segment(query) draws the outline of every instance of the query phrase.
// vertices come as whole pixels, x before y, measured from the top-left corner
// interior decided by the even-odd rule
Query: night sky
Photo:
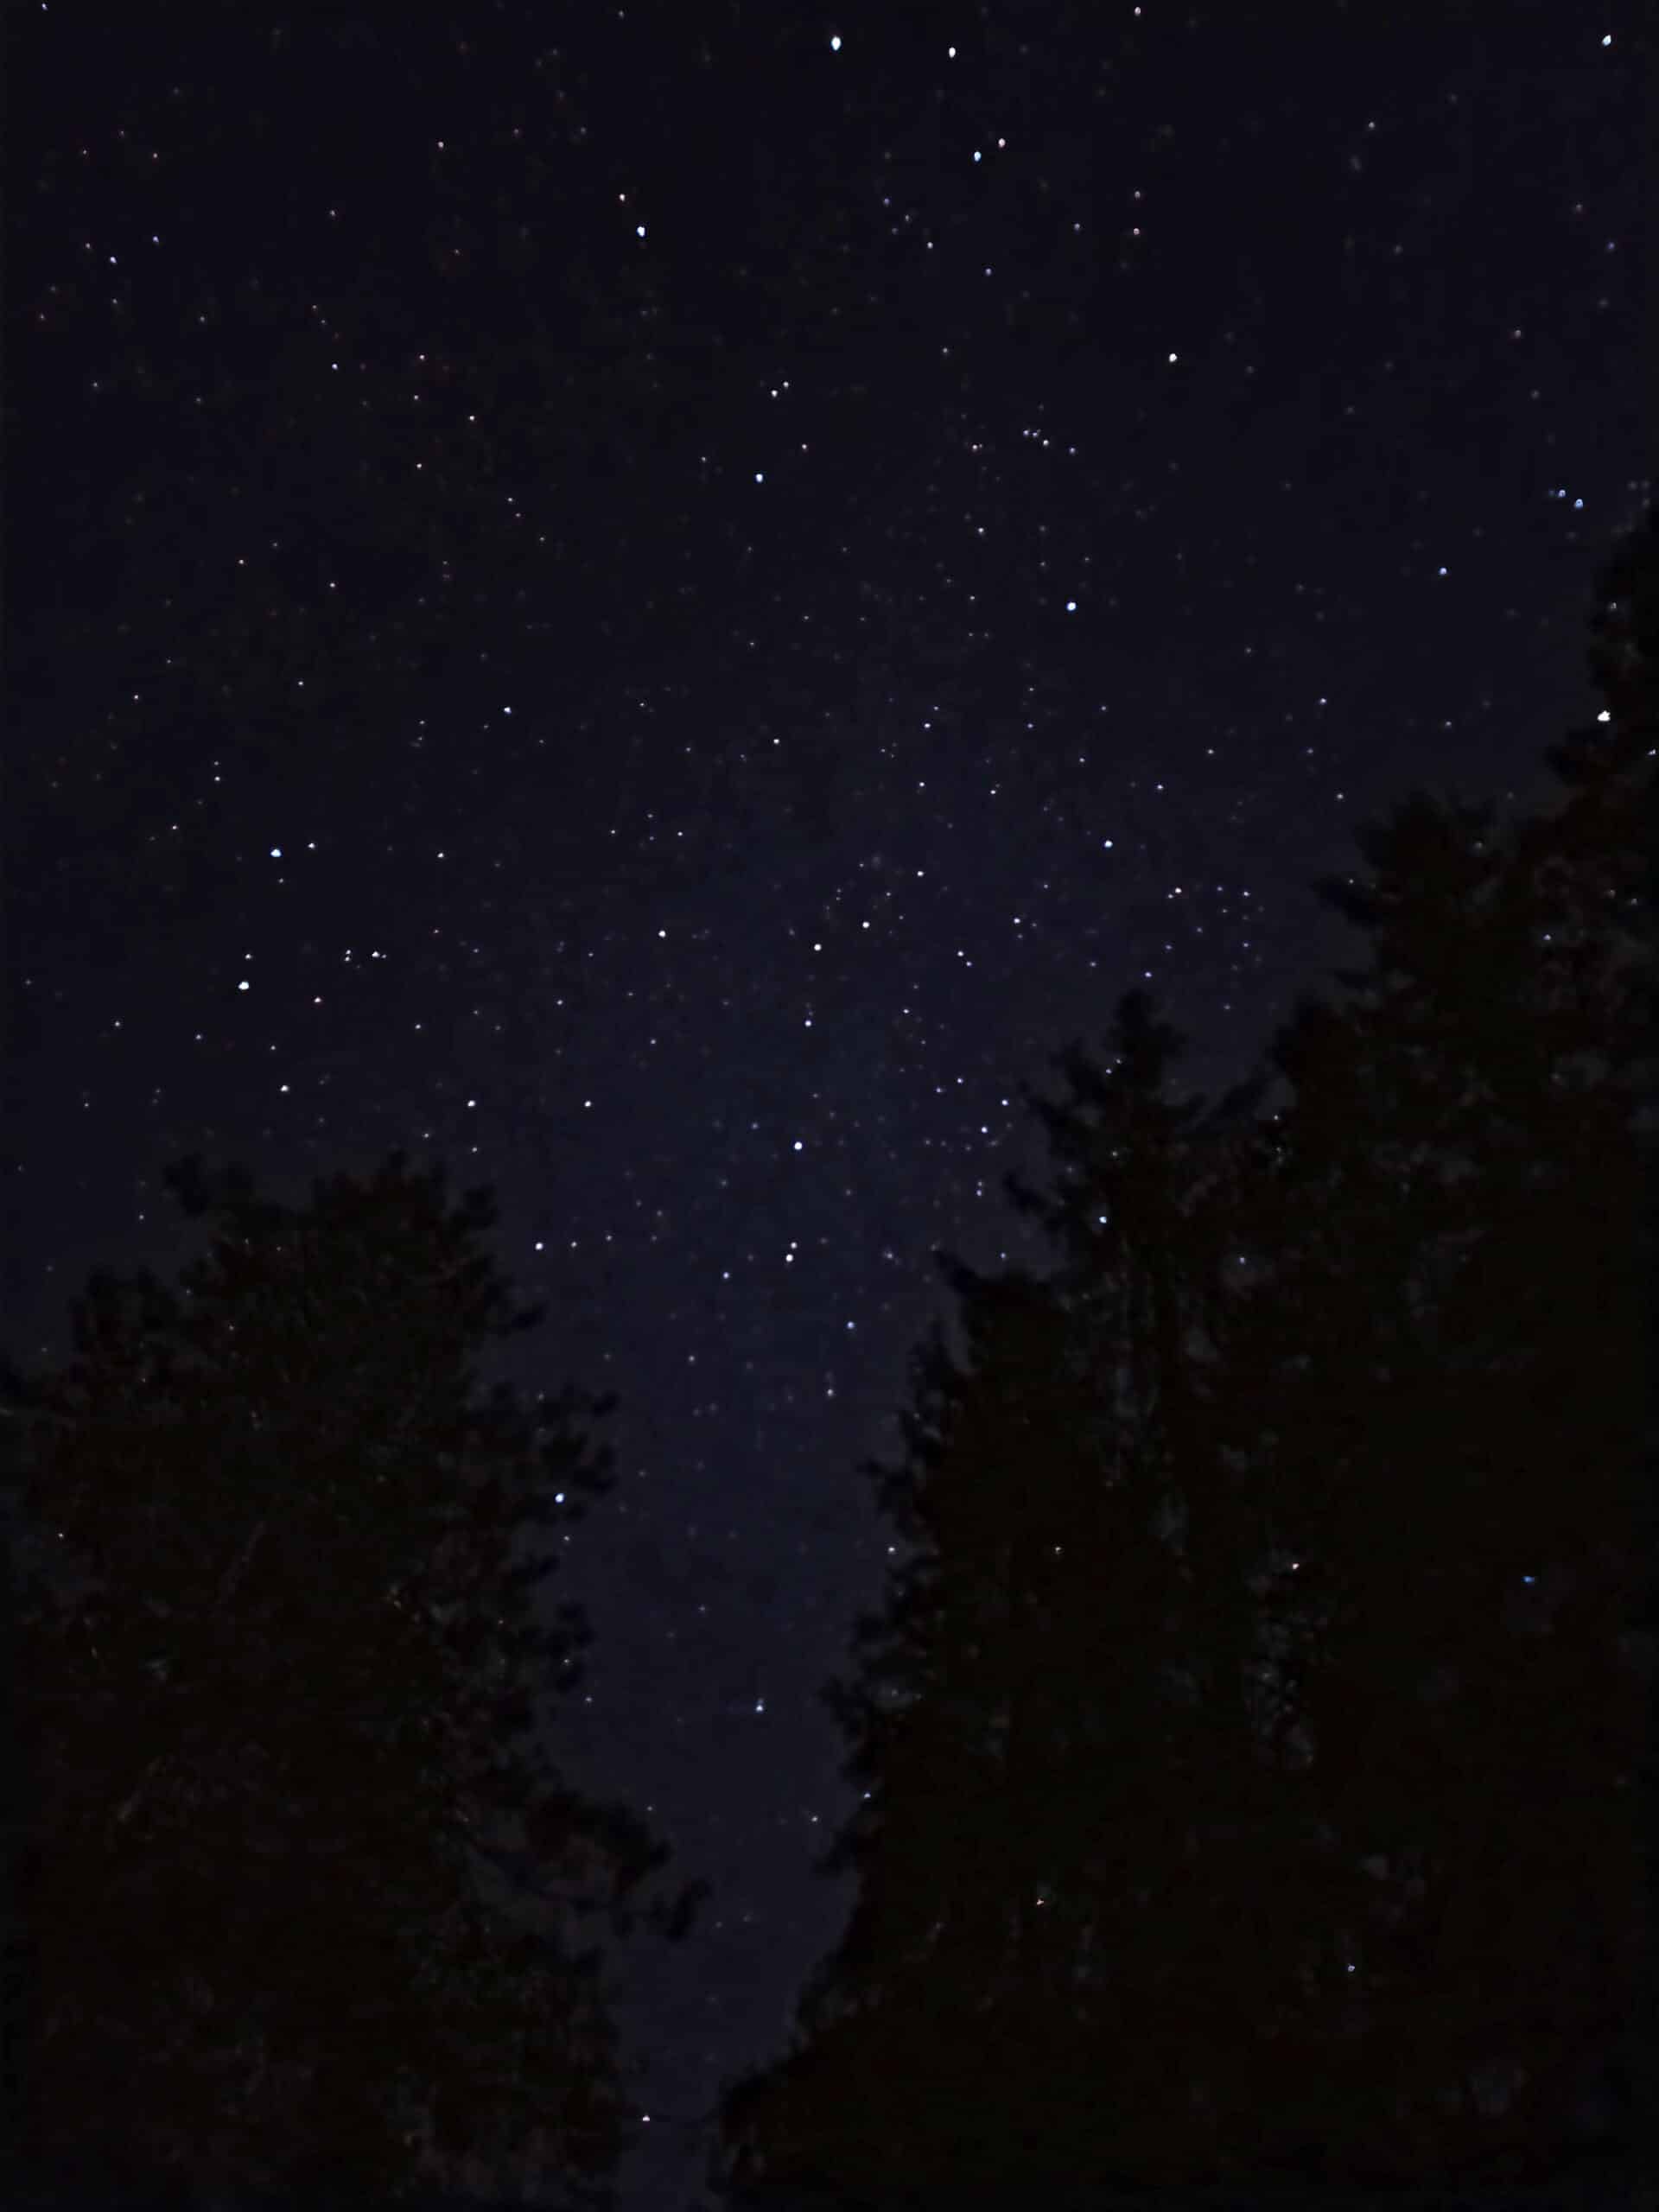
[[[446,11],[17,9],[10,20],[8,264],[8,1350],[35,1361],[67,1351],[67,1304],[95,1263],[173,1273],[200,1246],[160,1183],[181,1153],[244,1161],[280,1198],[402,1147],[499,1194],[499,1264],[550,1316],[505,1370],[527,1390],[616,1389],[617,1488],[574,1534],[549,1598],[583,1600],[597,1638],[551,1748],[575,1781],[636,1803],[715,1896],[679,1951],[640,1936],[621,1959],[642,2113],[689,2116],[782,2044],[801,1978],[836,1939],[853,1894],[810,1875],[851,1803],[820,1690],[880,1588],[884,1541],[859,1459],[893,1452],[911,1350],[948,1302],[928,1253],[1048,1262],[1000,1185],[1047,1158],[1017,1094],[1072,1037],[1097,1046],[1122,993],[1142,983],[1192,1041],[1186,1084],[1211,1096],[1255,1065],[1295,995],[1362,952],[1310,881],[1358,865],[1352,830],[1417,784],[1526,804],[1555,794],[1542,749],[1595,711],[1582,657],[1592,575],[1645,496],[1637,228],[1647,96],[1634,7],[880,6],[515,7]],[[634,2184],[654,2204],[697,2138],[658,2119]]]

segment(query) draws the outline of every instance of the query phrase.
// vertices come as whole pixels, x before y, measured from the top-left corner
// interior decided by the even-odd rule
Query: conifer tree
[[[1320,887],[1375,942],[1341,1011],[1305,1001],[1273,1054],[1294,1090],[1276,1173],[1262,1189],[1290,1259],[1230,1347],[1243,1433],[1272,1434],[1261,1478],[1297,1541],[1321,1627],[1302,1702],[1315,1749],[1310,1779],[1332,1840],[1319,1907],[1330,1933],[1319,1979],[1331,2005],[1324,2031],[1294,2063],[1357,2158],[1436,2166],[1535,2165],[1564,2140],[1575,2089],[1627,2007],[1639,1916],[1630,1796],[1641,1727],[1640,1697],[1623,1647],[1635,1541],[1631,1484],[1643,1433],[1637,1244],[1643,1168],[1632,1110],[1636,1073],[1651,1052],[1651,963],[1639,925],[1653,737],[1640,738],[1633,657],[1618,656],[1626,706],[1552,756],[1575,793],[1563,808],[1497,831],[1492,810],[1414,796],[1360,839],[1371,874]],[[1394,2085],[1393,2111],[1376,2109],[1378,2081]]]
[[[1622,2034],[1645,1924],[1632,1800],[1651,1780],[1629,1631],[1649,1618],[1652,1433],[1641,1376],[1640,1219],[1651,1159],[1652,855],[1656,595],[1651,517],[1599,581],[1594,661],[1608,712],[1553,757],[1571,796],[1559,811],[1499,828],[1494,810],[1415,794],[1360,840],[1370,875],[1320,887],[1374,941],[1340,1007],[1305,999],[1270,1054],[1294,1100],[1268,1122],[1192,1122],[1160,1096],[1173,1042],[1133,998],[1121,1007],[1112,1079],[1073,1054],[1069,1102],[1041,1111],[1068,1178],[1051,1205],[1009,1184],[1015,1203],[1043,1214],[1065,1256],[1044,1285],[953,1275],[981,1361],[967,1376],[928,1367],[910,1467],[885,1472],[884,1504],[922,1548],[912,1588],[865,1629],[866,1679],[899,1694],[839,1692],[866,1798],[829,1864],[856,1866],[862,1886],[845,1945],[814,1977],[791,2056],[727,2100],[724,2135],[740,2175],[950,2182],[954,2155],[976,2177],[1104,2171],[1166,2181],[1294,2166],[1306,2179],[1395,2181],[1546,2170],[1570,2146],[1573,2094]],[[1107,1998],[1089,1986],[1094,1960],[1110,1959]]]
[[[1275,2037],[1304,2009],[1310,1873],[1320,1843],[1296,1780],[1300,1764],[1286,1688],[1303,1599],[1265,1491],[1246,1481],[1236,1408],[1217,1391],[1217,1358],[1230,1339],[1241,1264],[1259,1271],[1270,1255],[1271,1225],[1241,1211],[1278,1141],[1274,1127],[1254,1117],[1268,1079],[1258,1076],[1208,1113],[1196,1099],[1173,1106],[1164,1094],[1182,1043],[1135,992],[1120,1007],[1109,1077],[1074,1051],[1061,1058],[1071,1095],[1058,1105],[1033,1100],[1063,1173],[1058,1195],[1048,1203],[1009,1177],[1014,1204],[1042,1219],[1066,1255],[1056,1283],[1072,1322],[1073,1354],[1118,1376],[1135,1410],[1127,1429],[1157,1485],[1159,1520],[1180,1560],[1172,1639],[1178,1659],[1179,1719],[1141,1783],[1161,1822],[1161,1848],[1149,1853],[1106,1970],[1140,1994],[1095,2041],[1097,2079],[1135,2078],[1138,2127],[1120,2139],[1141,2177],[1189,2178],[1255,2168],[1292,2124]],[[1154,2046],[1160,2063],[1143,2071],[1138,2062]]]
[[[866,1656],[858,1684],[831,1683],[825,1698],[855,1746],[846,1771],[862,1792],[859,1808],[819,1871],[859,1870],[860,1897],[842,1945],[815,1974],[801,2005],[798,2048],[771,2076],[753,2079],[728,2101],[728,2146],[741,2177],[812,2175],[871,2184],[899,2170],[912,2182],[944,2187],[957,2171],[1020,2170],[1020,2104],[1014,2076],[1027,2071],[991,2026],[990,2009],[1012,1982],[1022,1897],[1039,1894],[1045,1839],[1033,1802],[1014,1815],[1007,1769],[1017,1766],[1034,1790],[1036,1707],[1058,1678],[1034,1679],[1033,1630],[1013,1560],[1046,1507],[1039,1484],[1053,1437],[1039,1394],[1046,1372],[1052,1387],[1052,1321],[1033,1284],[1014,1274],[987,1281],[957,1269],[969,1363],[957,1367],[938,1329],[916,1360],[917,1406],[902,1420],[911,1459],[903,1468],[868,1467],[909,1549],[885,1614],[861,1616],[855,1642]]]
[[[1111,1125],[1095,1133],[1088,1203],[1112,1212],[1090,1226],[1091,1252],[1048,1285],[1014,1272],[986,1278],[944,1254],[939,1265],[960,1300],[969,1366],[957,1369],[938,1335],[917,1362],[918,1408],[903,1421],[910,1459],[897,1469],[873,1466],[882,1507],[911,1548],[885,1613],[860,1622],[861,1683],[832,1685],[827,1699],[855,1748],[847,1772],[865,1795],[823,1871],[857,1870],[861,1891],[843,1943],[811,1980],[790,2056],[733,2090],[723,2117],[730,2177],[912,2183],[945,2191],[965,2178],[1106,2176],[1181,2178],[1204,2168],[1203,2113],[1170,2107],[1185,2092],[1197,2045],[1262,2003],[1260,1983],[1229,1976],[1205,1948],[1225,1941],[1228,1913],[1218,1906],[1198,1942],[1193,1870],[1225,1805],[1234,1837],[1248,1824],[1216,1775],[1249,1764],[1225,1730],[1247,1726],[1243,1677],[1253,1662],[1241,1608],[1212,1607],[1236,1633],[1238,1679],[1211,1653],[1206,1678],[1192,1646],[1198,1618],[1177,1530],[1198,1522],[1200,1547],[1235,1540],[1224,1503],[1187,1517],[1171,1469],[1183,1424],[1198,1421],[1173,1362],[1183,1328],[1216,1294],[1202,1276],[1225,1240],[1184,1222],[1175,1149],[1195,1110],[1166,1109],[1157,1096],[1179,1042],[1133,994],[1120,1013],[1116,1083],[1106,1084],[1076,1050],[1063,1064]],[[1064,1154],[1074,1122],[1054,1109],[1049,1132]],[[1081,1229],[1077,1193],[1050,1225]],[[1192,1718],[1207,1694],[1226,1718]]]
[[[43,1794],[31,1897],[47,2002],[31,2063],[40,2163],[73,2171],[91,2109],[113,2176],[132,2184],[207,2176],[270,2189],[319,2175],[374,2197],[419,2181],[535,2174],[604,2201],[623,2139],[623,2107],[598,1948],[570,1949],[574,1924],[607,1906],[618,1935],[633,1925],[628,1898],[669,1854],[626,1808],[588,1803],[561,1781],[532,1737],[543,1699],[575,1686],[589,1629],[575,1606],[537,1629],[528,1609],[557,1560],[514,1550],[522,1531],[571,1525],[614,1479],[578,1424],[614,1402],[566,1391],[526,1409],[505,1386],[480,1396],[477,1362],[492,1344],[531,1325],[477,1243],[494,1217],[486,1192],[449,1207],[441,1169],[417,1175],[395,1154],[372,1180],[320,1182],[308,1211],[264,1202],[234,1170],[215,1186],[191,1160],[168,1173],[188,1216],[212,1217],[218,1236],[176,1288],[99,1271],[74,1309],[76,1357],[30,1388],[27,1503],[35,1535],[74,1573],[35,1571],[21,1618]],[[670,1936],[684,1933],[695,1894],[650,1916]]]

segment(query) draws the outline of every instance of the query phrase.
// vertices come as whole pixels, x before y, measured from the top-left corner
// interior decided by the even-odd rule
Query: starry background
[[[885,1541],[857,1462],[893,1450],[909,1352],[947,1302],[928,1251],[1045,1262],[1000,1187],[1046,1159],[1016,1091],[1142,983],[1192,1039],[1185,1080],[1211,1096],[1255,1065],[1293,999],[1362,949],[1309,885],[1357,861],[1353,827],[1418,783],[1526,804],[1554,792],[1541,749],[1590,713],[1583,618],[1594,568],[1643,499],[1637,200],[1649,90],[1633,8],[1151,5],[518,8],[458,12],[45,8],[10,16],[8,226],[7,1349],[35,1359],[66,1351],[67,1301],[95,1263],[174,1271],[194,1251],[159,1175],[183,1151],[245,1160],[279,1197],[401,1146],[499,1197],[499,1262],[550,1315],[505,1370],[526,1389],[616,1389],[617,1488],[575,1535],[553,1593],[587,1604],[598,1639],[553,1749],[575,1780],[637,1804],[715,1894],[689,1943],[619,1961],[642,2114],[634,2200],[662,2204],[724,2075],[777,2054],[802,1977],[838,1936],[852,1894],[809,1872],[851,1805],[820,1690],[880,1588]]]

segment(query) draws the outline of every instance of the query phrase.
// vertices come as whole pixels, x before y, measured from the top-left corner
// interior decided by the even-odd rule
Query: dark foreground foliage
[[[830,1688],[859,1804],[822,1866],[860,1879],[847,1934],[808,1982],[790,2052],[728,2090],[713,2180],[950,2203],[981,2184],[1044,2205],[1085,2178],[1160,2189],[1550,2185],[1586,2150],[1628,2151],[1659,2119],[1651,2014],[1654,1556],[1655,763],[1659,753],[1659,509],[1597,579],[1589,661],[1605,711],[1549,754],[1565,796],[1526,818],[1418,792],[1360,838],[1368,873],[1320,887],[1372,942],[1340,1005],[1305,999],[1269,1055],[1292,1103],[1262,1120],[1247,1090],[1210,1116],[1166,1089],[1180,1044],[1140,993],[1122,1001],[1103,1067],[1072,1048],[1063,1101],[1035,1101],[1058,1163],[1052,1196],[1008,1186],[1055,1239],[1053,1274],[983,1276],[941,1255],[961,1303],[965,1363],[937,1336],[918,1359],[904,1462],[867,1469],[904,1548],[884,1611],[858,1624],[859,1675]]]

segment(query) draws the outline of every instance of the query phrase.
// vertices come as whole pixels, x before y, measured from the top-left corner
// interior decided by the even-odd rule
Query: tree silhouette
[[[1162,1094],[1179,1043],[1135,993],[1121,1004],[1109,1073],[1072,1049],[1064,1103],[1035,1103],[1063,1171],[1052,1200],[1007,1182],[1061,1248],[1052,1279],[985,1278],[942,1258],[964,1308],[965,1371],[935,1341],[918,1361],[907,1465],[867,1469],[912,1555],[894,1573],[886,1612],[860,1621],[861,1681],[830,1688],[862,1800],[823,1866],[861,1877],[848,1935],[808,1983],[790,2053],[728,2092],[714,2186],[811,2182],[877,2190],[1111,2176],[1163,2183],[1295,2170],[1305,2180],[1399,2182],[1548,2171],[1571,2146],[1574,2098],[1624,2036],[1645,1922],[1633,1802],[1652,1782],[1628,1630],[1651,1615],[1652,1425],[1642,1377],[1639,1222],[1653,1147],[1640,1096],[1652,1069],[1653,518],[1599,579],[1594,658],[1609,712],[1551,756],[1570,793],[1562,807],[1494,829],[1494,810],[1414,794],[1360,840],[1369,874],[1320,887],[1373,940],[1340,1007],[1304,999],[1269,1054],[1294,1102],[1268,1122],[1248,1120],[1261,1085],[1205,1119]]]
[[[1322,1895],[1330,2018],[1291,2070],[1315,2090],[1306,2126],[1386,2166],[1532,2169],[1560,2150],[1585,2072],[1620,2040],[1643,1921],[1631,1799],[1641,1762],[1643,1697],[1624,1645],[1637,1570],[1636,1475],[1644,1433],[1638,1222],[1645,1174],[1637,1128],[1641,1071],[1652,1065],[1652,963],[1639,895],[1649,860],[1653,724],[1643,734],[1636,656],[1621,650],[1604,734],[1582,733],[1550,757],[1573,790],[1567,804],[1492,833],[1493,810],[1414,796],[1361,838],[1369,880],[1327,880],[1321,892],[1374,937],[1373,959],[1342,1012],[1305,1001],[1272,1055],[1296,1093],[1262,1199],[1284,1249],[1269,1290],[1230,1340],[1230,1389],[1253,1431],[1272,1438],[1259,1477],[1297,1545],[1319,1626],[1301,1700],[1315,1751],[1308,1777],[1332,1841]]]
[[[1065,1254],[1056,1282],[1084,1357],[1127,1392],[1142,1478],[1154,1478],[1160,1519],[1180,1560],[1171,1628],[1179,1719],[1141,1786],[1156,1814],[1141,1870],[1107,1958],[1107,1972],[1125,1999],[1096,2052],[1100,2079],[1133,2079],[1132,2121],[1120,2130],[1120,2155],[1141,2179],[1192,2179],[1258,2163],[1269,2115],[1283,2108],[1282,2088],[1268,2093],[1242,2054],[1261,2047],[1276,2075],[1273,2038],[1301,2012],[1311,1857],[1319,1839],[1294,1779],[1300,1763],[1286,1688],[1301,1595],[1266,1491],[1242,1481],[1241,1421],[1217,1388],[1242,1282],[1264,1264],[1265,1244],[1240,1206],[1276,1135],[1251,1117],[1267,1085],[1260,1077],[1208,1111],[1198,1099],[1174,1105],[1164,1095],[1183,1042],[1135,991],[1120,1004],[1109,1076],[1074,1048],[1060,1060],[1071,1095],[1058,1105],[1032,1099],[1063,1173],[1052,1201],[1007,1178],[1013,1204],[1041,1219]]]
[[[90,2107],[115,2172],[129,2182],[210,2175],[268,2188],[322,2175],[372,2195],[502,2173],[561,2181],[601,2205],[623,2144],[624,2111],[598,1948],[569,1948],[571,1925],[607,1905],[617,1936],[633,1927],[630,1898],[670,1855],[626,1807],[583,1802],[530,1744],[543,1699],[575,1687],[590,1630],[573,1605],[538,1630],[529,1604],[556,1559],[514,1554],[525,1529],[568,1527],[612,1486],[608,1450],[592,1451],[577,1422],[614,1404],[567,1390],[526,1409],[505,1386],[480,1395],[478,1356],[540,1318],[518,1311],[478,1242],[495,1217],[486,1192],[448,1206],[442,1169],[418,1175],[395,1154],[372,1180],[320,1182],[305,1211],[260,1200],[238,1171],[212,1185],[194,1160],[168,1174],[188,1216],[213,1217],[217,1239],[173,1288],[99,1271],[74,1307],[76,1357],[29,1386],[25,1498],[36,1545],[21,1612],[41,1798],[31,1885],[44,2011],[31,2059],[40,2164],[73,2171]],[[690,1925],[696,1885],[647,1915],[671,1938]]]
[[[1049,1223],[1090,1249],[1048,1284],[1016,1271],[985,1278],[945,1254],[938,1263],[960,1300],[969,1363],[957,1367],[938,1331],[914,1363],[917,1408],[902,1418],[907,1462],[865,1468],[909,1550],[884,1613],[861,1619],[861,1681],[831,1685],[826,1699],[855,1748],[846,1771],[865,1796],[821,1871],[858,1870],[861,1891],[843,1942],[808,1986],[791,2056],[734,2089],[722,2117],[728,2180],[822,2178],[940,2190],[991,2177],[1186,2177],[1201,2151],[1202,2113],[1173,2134],[1160,2113],[1172,2068],[1262,1999],[1259,1980],[1227,1974],[1215,1955],[1234,1935],[1221,1897],[1206,1916],[1192,1895],[1223,1827],[1236,1864],[1255,1759],[1245,1684],[1255,1660],[1243,1605],[1194,1605],[1191,1556],[1238,1540],[1227,1500],[1188,1500],[1172,1477],[1176,1452],[1193,1451],[1198,1412],[1173,1364],[1177,1339],[1216,1303],[1225,1238],[1216,1218],[1183,1209],[1182,1185],[1220,1165],[1213,1133],[1188,1136],[1197,1108],[1166,1108],[1159,1093],[1179,1042],[1135,993],[1120,1009],[1116,1081],[1107,1084],[1075,1049],[1062,1060],[1102,1122],[1087,1134],[1065,1109],[1045,1112],[1056,1151],[1090,1165]],[[1230,1629],[1235,1675],[1217,1638]]]

